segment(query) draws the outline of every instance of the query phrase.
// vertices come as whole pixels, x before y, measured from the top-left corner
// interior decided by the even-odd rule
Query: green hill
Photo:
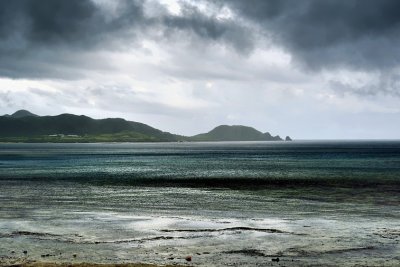
[[[19,110],[17,111],[11,115],[5,114],[7,115],[3,115],[6,117],[19,118],[32,116],[30,117],[38,117],[38,115],[32,113],[26,110]]]
[[[191,139],[195,141],[283,141],[279,136],[273,136],[269,133],[263,133],[251,127],[236,125],[231,126],[227,125],[222,125],[215,128],[209,132],[193,136]]]
[[[98,120],[82,115],[81,116],[70,114],[63,114],[56,116],[16,116],[0,116],[0,138],[5,141],[14,139],[16,141],[58,141],[83,141],[87,142],[96,141],[101,134],[103,141],[140,141],[177,141],[186,138],[166,132],[164,132],[142,123],[129,121],[117,118],[102,119]]]
[[[233,126],[223,125],[219,126],[207,133],[197,135],[190,137],[177,135],[162,131],[145,124],[137,122],[129,121],[119,118],[95,119],[82,115],[64,114],[53,116],[39,116],[24,110],[20,110],[11,115],[0,116],[0,142],[163,142],[186,141],[281,141],[282,139],[278,136],[272,136],[268,133],[263,133],[251,127],[237,125]],[[285,140],[291,140],[289,136]]]

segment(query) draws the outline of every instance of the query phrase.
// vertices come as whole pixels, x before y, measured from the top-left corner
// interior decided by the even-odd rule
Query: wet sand
[[[0,154],[0,209],[0,266],[52,266],[56,263],[60,266],[125,266],[116,264],[127,264],[139,266],[298,266],[400,266],[400,168],[400,142],[380,143],[361,142],[295,143],[282,145],[268,144],[183,144],[178,147],[169,144],[155,145],[120,144],[116,145],[3,145]],[[192,255],[192,262],[184,260],[187,255]]]
[[[19,267],[50,267],[54,266],[59,267],[160,267],[158,266],[168,267],[172,266],[179,267],[178,265],[156,265],[152,264],[132,263],[112,264],[108,264],[86,263],[66,263],[46,262],[32,262],[28,263],[19,263],[10,265],[10,266]],[[0,266],[4,266],[2,265],[0,264]]]

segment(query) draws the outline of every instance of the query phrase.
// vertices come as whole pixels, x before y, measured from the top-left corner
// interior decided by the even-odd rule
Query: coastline
[[[398,167],[400,143],[349,143],[295,143],[279,144],[252,143],[165,145],[39,145],[3,146],[0,155],[0,203],[0,266],[101,266],[321,266],[399,266],[400,236],[399,215],[400,171]],[[191,255],[193,260],[189,262],[184,257]]]
[[[0,262],[0,266],[21,267],[50,267],[54,266],[59,267],[173,267],[171,266],[177,267],[182,266],[184,265],[157,265],[153,264],[137,263],[119,263],[111,264],[113,263],[108,264],[96,263],[84,262],[80,263],[62,262],[40,262],[34,261],[36,262],[29,262],[15,263],[3,265]]]

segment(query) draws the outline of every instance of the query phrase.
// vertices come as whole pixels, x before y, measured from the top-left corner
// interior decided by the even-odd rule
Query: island
[[[84,115],[64,114],[53,116],[40,116],[25,110],[18,110],[16,113],[0,116],[0,142],[44,143],[42,142],[57,143],[80,143],[103,142],[192,142],[207,141],[211,142],[216,141],[283,141],[279,135],[273,136],[268,132],[263,133],[251,127],[239,125],[221,125],[208,132],[192,136],[187,136],[174,134],[160,130],[140,122],[129,121],[119,118],[94,119]],[[287,136],[284,141],[291,141],[291,137]]]

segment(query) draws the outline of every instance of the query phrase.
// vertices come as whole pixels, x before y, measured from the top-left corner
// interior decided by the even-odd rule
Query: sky
[[[39,115],[57,115],[63,113],[83,114],[95,118],[119,117],[148,124],[159,129],[179,134],[192,135],[208,131],[220,124],[252,126],[261,131],[299,139],[400,139],[400,1],[396,0],[212,0],[138,0],[15,0],[0,2],[0,114],[12,113],[20,109],[26,109]]]

